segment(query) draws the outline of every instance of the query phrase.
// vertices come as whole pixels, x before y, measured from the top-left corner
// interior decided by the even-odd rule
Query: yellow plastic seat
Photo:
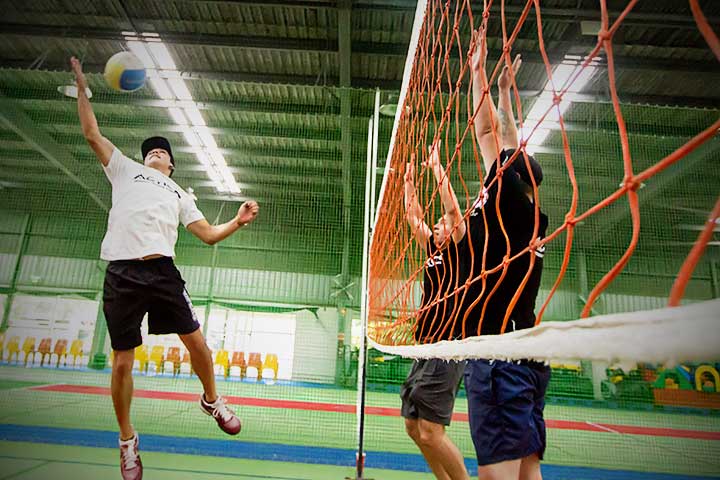
[[[265,358],[262,368],[263,370],[268,369],[272,370],[274,373],[274,380],[277,380],[279,367],[278,362],[278,358],[276,354],[268,353]]]
[[[146,373],[149,359],[147,345],[141,345],[136,347],[134,352],[135,356],[135,361],[138,362],[139,368],[138,366],[138,371]]]
[[[19,362],[20,345],[20,340],[19,336],[12,336],[8,342],[7,346],[7,350],[8,354],[7,361],[9,364],[14,354],[16,361],[16,363]]]
[[[33,361],[36,351],[36,341],[35,337],[27,337],[23,343],[22,352],[25,354],[24,359],[24,365],[27,366],[29,356],[32,354],[33,356]]]
[[[227,378],[229,371],[229,356],[227,350],[221,349],[216,353],[214,365],[222,368],[222,374]]]
[[[83,340],[77,339],[72,342],[70,349],[70,355],[73,357],[72,366],[75,367],[78,357],[82,362],[82,358],[84,354],[83,348],[84,350]]]
[[[152,347],[150,355],[149,362],[155,365],[155,371],[159,372],[163,371],[164,367],[164,358],[165,354],[163,345],[156,345]]]

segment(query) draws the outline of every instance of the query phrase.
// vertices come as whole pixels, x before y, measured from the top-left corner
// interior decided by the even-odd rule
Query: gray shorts
[[[404,418],[413,419],[422,419],[446,426],[450,425],[456,397],[465,367],[465,362],[449,361],[441,359],[423,359],[415,361],[407,378],[401,389],[400,394],[402,401],[401,414]]]

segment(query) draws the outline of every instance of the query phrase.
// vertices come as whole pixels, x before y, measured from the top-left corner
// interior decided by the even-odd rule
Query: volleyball
[[[122,92],[133,92],[143,87],[146,77],[146,71],[142,62],[137,56],[130,52],[124,51],[115,54],[108,60],[105,67],[104,76],[107,83],[112,89]]]

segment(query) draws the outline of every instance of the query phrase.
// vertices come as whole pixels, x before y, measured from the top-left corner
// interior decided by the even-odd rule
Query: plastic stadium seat
[[[141,345],[136,347],[134,352],[135,358],[134,366],[136,365],[139,372],[147,373],[148,361],[149,359],[148,354],[148,350],[146,345]]]
[[[6,349],[8,353],[7,362],[10,363],[13,355],[15,355],[16,363],[19,362],[19,356],[20,348],[19,346],[20,340],[18,336],[12,336],[8,342]]]
[[[174,377],[179,373],[180,367],[181,362],[180,351],[179,347],[169,347],[167,355],[166,355],[163,369],[163,373],[169,371],[168,367],[172,368],[172,373]]]
[[[185,350],[182,359],[180,363],[180,373],[184,373],[186,371],[191,377],[193,373],[193,371],[192,365],[189,353],[187,350]],[[187,368],[183,368],[183,367],[187,365]]]
[[[240,377],[241,379],[246,376],[247,364],[245,358],[244,352],[233,352],[232,359],[230,363],[230,373],[232,373],[233,369],[239,369],[240,373]]]
[[[249,354],[248,358],[247,367],[250,368],[255,368],[257,371],[257,379],[260,380],[262,379],[262,366],[261,353],[254,352]]]
[[[83,340],[77,339],[72,342],[70,349],[70,354],[73,358],[72,366],[75,367],[77,359],[80,358],[81,362],[80,366],[82,366],[82,358],[84,354],[83,349],[84,349]]]
[[[53,352],[57,359],[56,368],[59,368],[59,364],[62,358],[64,361],[64,365],[68,364],[67,363],[67,343],[68,343],[66,339],[59,339],[56,343]]]
[[[41,355],[41,359],[40,366],[44,366],[45,358],[47,356],[49,361],[51,353],[51,344],[52,340],[50,337],[41,339],[40,343],[38,347],[37,353]]]
[[[216,374],[220,373],[225,377],[227,377],[229,373],[229,364],[228,351],[222,349],[217,352],[214,363],[215,369]]]
[[[149,363],[155,365],[155,372],[159,373],[163,371],[164,366],[164,362],[165,350],[163,345],[156,345],[152,347],[149,359]]]
[[[276,354],[268,353],[265,358],[262,368],[264,372],[264,370],[269,369],[274,372],[274,380],[277,380],[279,367],[278,364],[278,358]]]
[[[28,337],[24,340],[22,350],[25,355],[24,360],[24,364],[26,367],[28,362],[28,358],[32,353],[34,361],[34,358],[36,350],[36,341],[35,337]],[[32,361],[31,364],[32,366]]]

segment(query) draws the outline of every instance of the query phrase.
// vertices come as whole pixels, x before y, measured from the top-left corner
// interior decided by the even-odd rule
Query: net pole
[[[356,454],[356,480],[362,480],[364,476],[364,436],[366,373],[367,349],[368,277],[369,243],[370,237],[371,199],[373,195],[372,188],[372,177],[374,173],[372,168],[374,140],[374,128],[378,118],[374,116],[369,119],[366,160],[365,196],[364,209],[363,250],[361,280],[361,326],[360,345],[358,359],[357,412],[357,434],[358,448]],[[376,92],[376,102],[380,93]]]
[[[380,98],[380,89],[377,87],[375,94],[373,121],[371,172],[370,221],[371,229],[374,229],[374,225],[376,224],[376,196],[375,198],[377,179],[377,169],[379,142],[378,138],[379,134]]]
[[[428,0],[418,0],[413,24],[413,28],[405,64],[400,94],[397,105],[391,138],[386,160],[382,184],[381,185],[377,206],[378,211],[382,208],[387,182],[389,175],[395,144],[396,137],[401,115],[405,113],[405,103],[416,54],[420,37],[420,32],[422,28],[425,17],[428,4]]]

